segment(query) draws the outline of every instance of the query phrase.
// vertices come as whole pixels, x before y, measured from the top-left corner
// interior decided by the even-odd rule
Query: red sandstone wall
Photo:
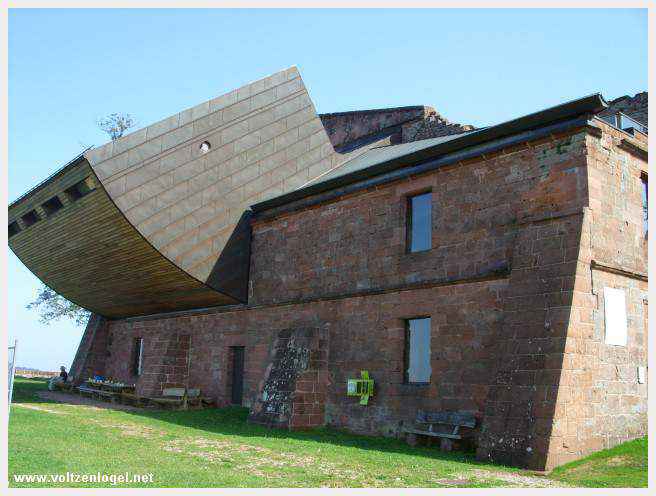
[[[366,137],[385,131],[398,135],[395,142],[401,142],[401,124],[421,120],[436,112],[431,107],[415,106],[413,107],[403,107],[387,109],[379,109],[321,114],[320,118],[333,146],[337,148]]]
[[[109,335],[109,331],[110,327],[109,322],[99,315],[92,314],[89,319],[77,350],[76,355],[70,368],[69,374],[74,384],[79,384],[96,375],[105,375],[107,368],[107,364],[112,362],[109,351],[112,345]]]
[[[147,375],[139,379],[141,391],[152,390],[179,377],[226,405],[230,399],[229,346],[246,346],[245,406],[259,401],[276,336],[284,329],[316,328],[326,333],[328,343],[327,392],[318,391],[311,401],[324,402],[326,423],[359,432],[393,435],[422,408],[428,410],[474,410],[480,418],[479,457],[542,469],[579,455],[596,446],[589,433],[604,432],[603,439],[618,439],[622,426],[608,421],[613,409],[599,415],[593,410],[609,399],[601,391],[615,395],[632,434],[641,430],[642,388],[631,389],[609,375],[616,364],[625,376],[644,351],[637,322],[645,315],[631,301],[631,332],[636,345],[614,356],[598,344],[600,309],[593,307],[597,297],[590,287],[590,256],[579,247],[591,245],[590,215],[598,216],[597,230],[617,228],[625,215],[635,220],[635,195],[623,196],[622,183],[602,182],[588,168],[587,148],[595,143],[585,132],[550,139],[348,197],[332,203],[254,225],[250,304],[254,306],[200,315],[112,322],[111,375],[125,374],[126,345],[135,336],[144,336],[154,359],[181,335],[190,335],[188,374],[180,376],[170,365],[146,360]],[[431,362],[433,373],[429,387],[403,385],[403,319],[429,314],[432,319]],[[423,253],[405,254],[405,196],[428,188],[433,190],[433,250]],[[365,408],[346,395],[346,380],[367,369],[376,382],[376,394]],[[620,260],[640,265],[640,250],[627,259],[623,249],[635,231],[628,223],[623,229],[629,238],[617,237]],[[597,190],[613,191],[619,206],[609,208],[597,200]],[[631,162],[617,151],[617,160],[629,167]],[[613,252],[599,241],[597,253]],[[637,295],[641,286],[630,289]]]
[[[430,174],[377,189],[349,196],[321,207],[284,216],[276,220],[256,223],[254,227],[250,300],[253,305],[329,296],[430,281],[441,282],[480,276],[509,265],[518,223],[579,210],[587,201],[584,134],[580,133],[483,160],[447,167]],[[433,250],[406,254],[406,219],[407,195],[432,190]]]
[[[599,122],[600,136],[589,135],[587,139],[590,206],[585,213],[573,303],[550,441],[548,467],[559,465],[588,454],[646,434],[647,420],[647,384],[638,384],[636,368],[647,365],[647,242],[642,227],[641,172],[647,170],[647,162],[642,158],[628,153],[618,145],[628,135]],[[623,289],[626,294],[628,329],[628,346],[605,345],[604,287]]]
[[[615,99],[609,102],[609,109],[601,113],[602,115],[614,113],[620,111],[626,114],[645,125],[648,125],[648,92],[646,91],[634,95],[633,97],[626,95]]]
[[[111,327],[113,338],[112,364],[107,373],[124,380],[135,380],[142,394],[157,393],[148,383],[156,376],[162,385],[172,379],[152,360],[157,343],[169,343],[183,330],[191,336],[188,387],[201,387],[204,394],[214,397],[220,405],[228,405],[230,388],[229,369],[230,346],[246,346],[245,383],[245,405],[250,406],[261,391],[273,343],[281,330],[289,329],[320,328],[328,335],[328,375],[316,381],[329,385],[328,391],[305,391],[301,386],[298,393],[313,393],[312,402],[324,402],[328,424],[364,433],[397,434],[400,421],[413,419],[417,408],[436,409],[465,409],[483,413],[490,370],[495,360],[491,352],[497,333],[502,295],[507,283],[502,279],[455,286],[441,286],[413,291],[393,292],[382,295],[300,305],[224,312],[192,317],[112,322]],[[433,379],[430,386],[420,387],[403,384],[404,319],[418,315],[432,315],[432,359]],[[367,407],[359,406],[357,398],[346,397],[346,379],[358,377],[360,370],[368,370],[376,382],[376,394]],[[143,337],[148,351],[144,363],[145,374],[138,379],[129,374],[129,349],[134,337]],[[307,383],[308,377],[302,376],[298,382]]]

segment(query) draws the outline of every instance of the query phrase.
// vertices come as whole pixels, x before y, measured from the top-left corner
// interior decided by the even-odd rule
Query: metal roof
[[[319,177],[309,182],[307,186],[350,174],[351,173],[368,168],[377,164],[382,163],[405,156],[406,155],[458,138],[465,134],[469,134],[476,131],[467,131],[462,133],[394,145],[390,145],[373,148],[367,151],[355,158]]]
[[[372,149],[299,189],[250,206],[255,213],[271,209],[311,196],[390,172],[394,170],[416,165],[443,155],[484,144],[488,142],[545,126],[584,114],[595,114],[608,106],[601,94],[596,93],[492,126],[450,136],[436,138]]]

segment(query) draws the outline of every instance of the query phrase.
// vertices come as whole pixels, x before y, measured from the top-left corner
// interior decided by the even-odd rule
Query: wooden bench
[[[204,399],[200,395],[200,389],[172,388],[164,388],[161,397],[147,397],[148,401],[157,405],[166,407],[186,409],[190,406],[195,407],[201,407]]]
[[[142,397],[137,395],[133,392],[127,391],[120,391],[120,397],[121,403],[138,407],[146,406],[148,402],[148,398]]]
[[[97,398],[111,401],[112,402],[116,402],[119,396],[119,394],[115,392],[102,390],[97,390],[96,393]]]
[[[84,396],[88,396],[95,399],[103,399],[115,402],[119,396],[116,392],[105,391],[83,384],[77,387],[79,394]]]
[[[77,389],[78,393],[82,396],[88,396],[93,398],[95,393],[97,390],[84,384],[83,384],[77,387]]]
[[[417,436],[426,436],[440,438],[440,449],[443,451],[451,451],[454,440],[460,440],[464,438],[460,430],[462,427],[473,429],[476,425],[476,419],[473,413],[465,411],[459,412],[426,412],[419,410],[417,414],[414,427],[406,428],[404,430],[408,435],[406,439],[409,444],[416,444],[417,440]]]

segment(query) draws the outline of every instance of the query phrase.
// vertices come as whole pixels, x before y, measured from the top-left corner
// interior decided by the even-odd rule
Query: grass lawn
[[[520,470],[477,462],[472,454],[442,453],[436,448],[410,447],[399,440],[359,436],[328,429],[299,432],[272,430],[246,423],[247,409],[230,408],[189,411],[121,411],[46,401],[36,395],[45,389],[45,380],[16,378],[9,427],[9,481],[11,487],[111,487],[111,483],[91,483],[15,482],[14,474],[92,474],[153,473],[153,484],[131,483],[119,487],[490,487],[528,487],[588,486],[594,477],[598,486],[646,486],[647,470],[646,439],[626,444],[624,450],[602,459],[599,454],[577,463],[591,463],[598,474],[574,464],[554,473],[553,477],[538,477]],[[603,469],[604,463],[612,465],[613,470]]]
[[[648,444],[647,437],[624,443],[613,448],[595,453],[583,459],[572,462],[554,469],[551,474],[551,478],[579,487],[647,487],[648,481]]]

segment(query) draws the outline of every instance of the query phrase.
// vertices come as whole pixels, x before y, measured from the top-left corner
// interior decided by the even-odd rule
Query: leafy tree
[[[68,318],[74,321],[76,325],[80,326],[86,324],[90,315],[89,311],[71,302],[44,284],[43,283],[37,294],[37,298],[26,306],[27,309],[39,311],[40,316],[39,321],[44,324],[49,325],[51,321],[56,321],[62,318]]]
[[[65,298],[57,293],[43,283],[37,294],[37,298],[26,306],[27,309],[39,311],[40,316],[39,321],[44,324],[48,325],[51,321],[56,321],[62,318],[68,318],[74,321],[76,325],[83,325],[87,322],[90,315],[89,311],[69,301]],[[119,139],[125,132],[137,123],[130,114],[124,113],[114,113],[98,120],[97,124],[100,129],[107,133],[112,141]]]

